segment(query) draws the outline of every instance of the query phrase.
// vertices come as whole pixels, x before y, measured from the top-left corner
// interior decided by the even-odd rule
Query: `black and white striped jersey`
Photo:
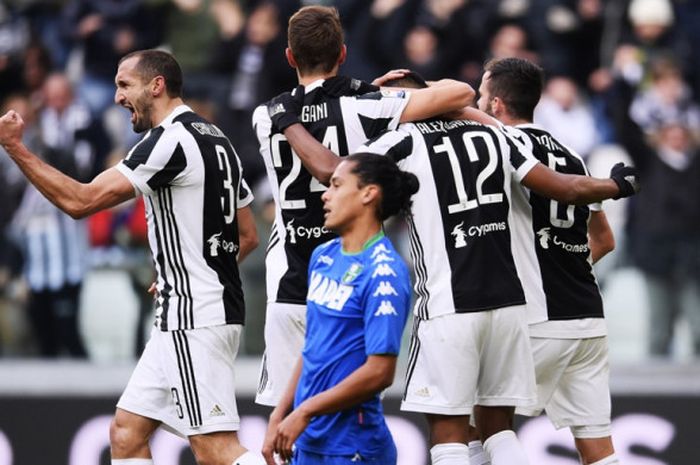
[[[590,251],[588,243],[588,224],[591,210],[598,211],[602,208],[599,203],[587,206],[566,205],[542,196],[522,186],[513,196],[522,196],[527,201],[520,204],[531,216],[531,240],[534,246],[540,278],[539,285],[544,291],[546,305],[528,305],[529,322],[568,322],[572,320],[597,319],[589,322],[573,322],[566,325],[538,324],[531,326],[531,334],[555,337],[567,337],[567,327],[577,337],[592,337],[605,334],[603,319],[603,308],[601,296],[592,268]],[[508,133],[522,143],[540,162],[559,172],[578,175],[589,175],[584,163],[579,155],[559,142],[548,132],[532,124],[506,128]]]
[[[157,273],[156,326],[165,331],[197,328],[225,324],[242,324],[244,320],[244,301],[236,258],[239,246],[239,238],[236,211],[250,203],[254,197],[242,177],[240,161],[230,142],[218,128],[182,105],[178,107],[158,126],[150,130],[117,167],[145,197],[150,245]]]
[[[266,265],[267,297],[269,302],[291,303],[306,305],[308,263],[312,250],[335,236],[324,228],[324,217],[321,196],[326,188],[306,170],[282,133],[272,129],[266,105],[261,105],[254,111],[253,122],[260,145],[260,152],[265,162],[275,204],[275,219],[267,248]],[[396,128],[402,113],[410,97],[407,92],[383,90],[355,97],[329,97],[322,88],[323,79],[306,86],[301,120],[306,129],[333,152],[343,157],[354,152],[360,145],[388,128]]]
[[[525,297],[513,257],[512,212],[510,205],[511,178],[522,179],[537,162],[530,155],[520,152],[500,129],[468,121],[431,120],[418,123],[401,125],[398,130],[388,132],[367,144],[368,151],[392,157],[402,169],[414,173],[420,181],[420,188],[413,198],[412,217],[409,221],[411,249],[416,275],[415,289],[417,296],[415,315],[424,320],[444,314],[474,312],[524,304]]]

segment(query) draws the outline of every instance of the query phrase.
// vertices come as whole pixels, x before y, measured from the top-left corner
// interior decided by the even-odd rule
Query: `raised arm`
[[[60,209],[72,217],[76,219],[85,217],[100,210],[114,206],[136,196],[134,188],[127,178],[115,168],[107,169],[96,177],[89,183],[81,183],[64,174],[43,161],[25,147],[21,140],[24,126],[24,122],[19,114],[11,110],[0,118],[0,143],[27,178],[45,197]]]

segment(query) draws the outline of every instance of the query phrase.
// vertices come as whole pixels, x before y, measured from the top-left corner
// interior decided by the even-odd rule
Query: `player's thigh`
[[[481,369],[479,375],[476,403],[485,406],[508,406],[517,407],[534,405],[536,397],[536,391],[534,365],[524,307],[519,305],[482,312],[490,315],[490,322],[481,353]]]
[[[236,431],[240,425],[235,396],[236,384],[234,364],[240,341],[241,325],[223,325],[198,329],[166,332],[155,331],[144,352],[154,354],[141,370],[137,368],[118,406],[134,413],[162,421],[164,427],[182,436],[188,436],[219,431]],[[138,372],[141,382],[131,384]]]
[[[402,409],[412,411],[442,415],[470,415],[472,411],[480,367],[480,355],[488,319],[484,311],[474,313],[448,314],[428,320],[416,320],[413,330],[406,379],[406,390]]]
[[[598,337],[579,340],[576,354],[562,376],[546,408],[547,414],[557,428],[566,426],[570,427],[575,438],[590,438],[605,437],[610,435],[610,425],[611,405],[609,385],[609,370],[607,337]]]
[[[306,305],[278,303],[268,303],[266,313],[265,333],[266,351],[274,357],[278,357],[284,359],[297,358],[303,348],[306,326]]]
[[[259,374],[256,402],[265,405],[275,406],[286,389],[292,371],[295,366],[303,348],[306,323],[306,307],[301,305],[274,303],[269,303],[267,309],[265,332],[266,347]]]
[[[561,378],[576,352],[578,345],[578,340],[572,339],[530,338],[530,342],[534,361],[537,392],[537,399],[536,404],[530,407],[520,407],[515,410],[518,415],[538,416],[549,402]]]

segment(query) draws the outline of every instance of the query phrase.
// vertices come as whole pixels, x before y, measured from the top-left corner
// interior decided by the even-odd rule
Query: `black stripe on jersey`
[[[176,351],[179,371],[188,415],[190,422],[190,426],[194,427],[201,426],[202,422],[202,417],[192,360],[187,337],[184,331],[179,330],[172,332]]]
[[[273,224],[273,226],[271,230],[270,236],[268,240],[268,245],[266,249],[266,255],[270,251],[273,246],[279,241],[279,234],[275,224]]]
[[[406,135],[403,139],[393,146],[387,151],[386,156],[390,157],[395,163],[397,163],[410,155],[413,151],[413,139],[410,135]]]
[[[422,319],[414,317],[410,343],[409,348],[409,355],[405,380],[405,386],[403,395],[403,399],[405,402],[410,381],[414,372],[417,361],[420,348],[420,341],[418,337],[418,331],[421,320]]]
[[[150,203],[151,211],[154,212],[153,216],[153,220],[155,228],[155,234],[157,250],[155,260],[157,264],[159,273],[158,274],[163,280],[163,289],[157,302],[162,301],[160,305],[162,309],[160,313],[161,320],[160,329],[164,331],[168,330],[167,320],[170,300],[170,293],[173,288],[168,280],[168,276],[166,271],[165,254],[162,240],[161,239],[161,230],[160,221],[155,209],[152,197],[147,197]]]
[[[124,160],[124,164],[133,171],[140,165],[146,163],[158,141],[164,132],[164,128],[159,126],[151,130],[148,137],[137,145],[134,148],[130,155]]]
[[[429,291],[427,287],[427,280],[428,276],[427,269],[425,262],[425,254],[419,237],[417,233],[415,223],[412,216],[409,215],[407,219],[408,225],[410,250],[413,258],[416,276],[416,280],[415,290],[418,295],[419,306],[416,311],[418,318],[427,319],[429,318],[428,302],[430,297]]]
[[[389,125],[393,118],[374,118],[368,117],[358,113],[359,120],[365,134],[366,138],[369,138],[376,134],[381,133],[387,130]]]
[[[193,312],[192,295],[190,287],[189,276],[184,264],[180,241],[179,232],[172,207],[172,193],[170,188],[166,188],[157,190],[163,227],[163,240],[165,244],[166,256],[173,274],[174,286],[174,290],[178,297],[178,329],[189,329],[193,328]]]
[[[262,394],[264,392],[268,382],[269,377],[267,367],[267,357],[265,352],[263,355],[261,372],[258,386],[257,391],[258,394]]]
[[[152,190],[169,185],[172,180],[186,168],[187,162],[183,147],[178,143],[172,155],[165,166],[148,180],[147,183]]]

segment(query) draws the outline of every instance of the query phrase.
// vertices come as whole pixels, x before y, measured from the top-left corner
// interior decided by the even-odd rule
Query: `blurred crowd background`
[[[607,306],[612,360],[691,360],[700,355],[700,66],[700,0],[328,0],[321,3],[337,6],[345,29],[349,56],[340,73],[370,81],[392,68],[411,68],[429,79],[456,78],[478,87],[484,62],[490,58],[516,56],[534,60],[544,67],[548,82],[534,119],[586,159],[592,174],[604,177],[615,161],[630,160],[642,171],[643,192],[629,201],[606,202],[604,206],[616,234],[617,250],[595,266]],[[254,204],[262,246],[242,265],[247,305],[247,325],[241,352],[253,356],[262,354],[265,302],[264,251],[271,221],[271,197],[250,119],[255,106],[296,85],[296,76],[284,58],[287,19],[303,4],[293,0],[0,0],[0,110],[16,109],[26,121],[25,144],[58,169],[85,182],[123,157],[140,136],[131,131],[128,112],[114,105],[114,76],[119,58],[132,50],[162,46],[174,54],[184,70],[186,101],[193,109],[218,124],[234,143],[256,197]],[[0,357],[75,357],[103,361],[136,359],[152,324],[151,297],[146,291],[154,278],[147,243],[143,203],[139,200],[78,222],[59,212],[31,186],[0,148]],[[394,225],[399,241],[403,238],[400,225]]]

